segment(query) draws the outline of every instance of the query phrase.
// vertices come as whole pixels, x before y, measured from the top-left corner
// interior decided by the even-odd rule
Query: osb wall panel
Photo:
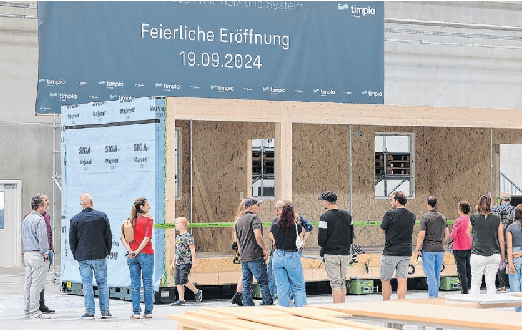
[[[490,189],[490,130],[473,128],[394,127],[353,125],[352,132],[359,130],[363,135],[352,137],[353,181],[353,216],[356,221],[375,220],[380,221],[383,215],[390,207],[390,199],[375,199],[374,194],[374,133],[379,132],[407,132],[415,134],[415,197],[408,200],[407,208],[416,214],[418,219],[427,211],[425,203],[428,196],[433,195],[438,198],[439,210],[450,219],[455,219],[458,215],[456,210],[458,201],[467,200],[473,205],[481,194],[486,194]],[[300,212],[310,220],[317,221],[324,211],[317,199],[317,195],[326,190],[333,190],[339,195],[338,207],[349,210],[349,125],[329,125],[293,124],[293,165],[294,203]],[[379,234],[378,226],[357,226],[355,243],[365,246],[378,246],[384,244],[384,236]],[[306,246],[315,246],[317,241],[317,231],[313,232]],[[417,225],[412,239],[415,245],[418,229]],[[502,133],[511,136],[513,132]]]
[[[275,128],[273,123],[219,122],[192,121],[193,137],[193,223],[232,222],[240,201],[240,193],[247,197],[247,148],[249,139],[273,138]],[[232,228],[202,228],[192,230],[195,241],[196,251],[231,253]],[[190,217],[190,126],[188,121],[176,121],[176,127],[182,127],[182,152],[183,156],[182,179],[182,200],[176,201],[176,216]],[[263,221],[269,221],[272,217],[270,204],[269,200],[263,205],[260,215]],[[263,234],[267,235],[268,231],[266,227]]]
[[[425,201],[428,196],[435,195],[439,201],[439,210],[451,220],[457,217],[457,201],[467,200],[474,206],[480,195],[490,192],[490,129],[472,128],[398,127],[353,125],[352,132],[361,131],[361,136],[352,136],[353,178],[353,216],[356,221],[380,221],[383,215],[390,207],[390,199],[374,199],[374,133],[379,132],[406,132],[415,134],[415,197],[408,199],[407,208],[416,214],[418,220],[426,211]],[[246,196],[247,143],[249,139],[274,137],[274,123],[218,122],[193,121],[194,193],[194,223],[232,221],[242,192]],[[350,194],[349,125],[311,124],[293,124],[293,201],[296,211],[311,221],[318,221],[321,214],[325,212],[317,198],[322,191],[333,190],[339,195],[338,206],[350,211]],[[183,199],[176,201],[176,216],[190,216],[190,134],[188,121],[176,121],[176,126],[182,128],[182,146],[183,164],[182,169]],[[231,228],[193,229],[197,251],[231,252],[230,245],[232,232]],[[494,129],[494,196],[498,188],[498,143],[522,143],[522,130],[504,130]],[[384,236],[379,233],[378,226],[357,226],[355,243],[364,246],[380,246],[384,244]],[[272,207],[274,200],[269,200],[264,203],[260,214],[262,221],[270,221],[273,217]],[[306,247],[317,247],[317,227],[306,242]],[[415,245],[418,230],[417,225],[412,240]],[[268,230],[264,227],[265,243]]]

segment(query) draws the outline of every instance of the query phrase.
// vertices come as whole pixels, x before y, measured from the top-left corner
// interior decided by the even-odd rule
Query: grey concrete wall
[[[522,33],[519,28],[522,24],[522,2],[459,2],[439,1],[397,2],[385,2],[385,103],[403,105],[496,108],[522,109]],[[427,21],[459,22],[470,26],[461,28],[437,24],[409,24],[389,23],[394,19],[411,19]],[[485,28],[469,28],[472,24],[493,25]],[[432,35],[438,33],[453,34],[454,36],[442,36]],[[509,31],[509,27],[519,27],[517,32]],[[515,38],[514,40],[495,39],[500,37]],[[485,48],[478,45],[486,45],[499,48]],[[502,29],[492,26],[502,26],[507,27]],[[467,37],[456,37],[457,33]],[[507,48],[514,46],[519,48],[513,49]]]
[[[35,116],[34,106],[35,102],[38,77],[38,42],[37,19],[0,17],[0,155],[0,179],[15,179],[22,180],[22,202],[21,209],[22,215],[31,209],[30,200],[35,193],[40,192],[47,194],[52,204],[53,185],[52,180],[53,140],[53,116]],[[36,9],[0,6],[0,14],[37,16]],[[56,250],[60,251],[60,193],[57,188],[55,201],[57,212],[55,216],[57,224],[55,231]],[[57,172],[60,173],[59,153],[57,160]],[[57,148],[59,151],[59,129],[57,135]]]

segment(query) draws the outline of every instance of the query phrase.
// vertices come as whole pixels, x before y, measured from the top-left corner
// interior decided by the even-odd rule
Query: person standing
[[[271,295],[273,300],[275,300],[277,296],[277,288],[274,275],[273,268],[273,254],[276,248],[275,240],[271,229],[268,235],[271,242],[271,249],[269,258],[268,267],[269,286]],[[278,223],[280,216],[282,212],[283,208],[287,202],[281,200],[277,200],[274,204],[273,208],[275,213],[275,217],[272,221],[272,226]]]
[[[290,302],[293,297],[296,307],[303,307],[306,303],[305,279],[299,253],[296,244],[296,239],[303,231],[302,227],[295,222],[295,216],[292,204],[285,204],[277,222],[273,222],[271,228],[271,233],[274,240],[275,250],[272,257],[273,261],[272,264],[277,290],[279,306],[290,307]]]
[[[511,292],[522,292],[522,229],[522,205],[517,205],[515,209],[515,220],[512,224],[508,226],[506,238],[507,238],[507,251],[509,266],[509,283]],[[522,307],[515,307],[515,312],[522,312]]]
[[[238,281],[236,288],[236,291],[233,296],[231,300],[231,303],[239,306],[243,306],[243,302],[242,295],[243,291],[242,276],[241,276]],[[233,233],[233,241],[236,245],[236,249],[238,245],[238,240],[236,236],[235,225],[238,219],[242,217],[245,211],[244,203],[246,199],[242,199],[237,209],[236,214],[234,218],[234,226],[232,231]],[[237,250],[238,255],[240,254],[240,250]]]
[[[43,216],[46,224],[47,232],[47,236],[49,247],[49,266],[48,271],[53,263],[54,257],[54,251],[53,240],[52,227],[50,221],[50,215],[46,212],[49,207],[49,201],[47,196],[41,193],[38,193],[34,196],[39,196],[44,200],[45,206],[44,212],[42,216]],[[56,311],[51,309],[45,305],[45,288],[40,292],[39,309],[43,314],[51,314]],[[25,215],[25,217],[30,214],[30,212]]]
[[[333,191],[326,191],[318,197],[324,208],[328,210],[320,217],[318,237],[318,244],[321,249],[320,254],[324,257],[326,274],[332,289],[332,298],[334,303],[344,303],[346,296],[346,286],[345,281],[349,264],[351,246],[354,236],[354,231],[351,214],[346,211],[339,209],[336,204],[337,196]]]
[[[94,275],[97,284],[99,295],[99,305],[102,319],[113,317],[109,310],[109,289],[107,283],[107,270],[106,257],[110,254],[112,247],[112,234],[109,221],[105,213],[93,209],[93,200],[90,194],[85,193],[80,196],[80,204],[83,210],[71,219],[69,233],[69,240],[70,248],[74,257],[79,263],[79,269],[82,280],[85,307],[86,311],[82,318],[85,319],[94,319],[95,309],[94,293],[92,280]]]
[[[177,287],[179,299],[170,306],[185,306],[185,287],[189,288],[194,293],[195,297],[196,303],[200,303],[202,300],[202,291],[197,289],[193,283],[188,278],[192,269],[197,270],[197,265],[194,240],[193,236],[187,231],[189,223],[185,217],[179,217],[175,219],[176,229],[180,234],[180,235],[176,237],[175,250],[175,258],[171,264],[171,269],[175,269],[175,284]]]
[[[260,209],[260,206],[263,201],[251,197],[246,199],[244,204],[245,210],[245,214],[236,222],[235,229],[238,240],[238,246],[241,256],[241,261],[243,276],[243,304],[246,306],[255,306],[252,297],[252,288],[253,276],[255,276],[260,287],[264,305],[273,305],[273,300],[269,290],[267,268],[266,262],[268,255],[266,247],[263,239],[262,224],[258,214]]]
[[[385,213],[380,227],[380,233],[385,235],[385,246],[381,258],[380,276],[382,285],[382,293],[383,301],[387,301],[391,299],[392,289],[390,282],[393,276],[395,270],[398,284],[397,293],[398,299],[405,299],[407,291],[407,283],[408,269],[412,253],[412,239],[416,216],[412,212],[405,208],[407,201],[407,197],[403,191],[397,191],[392,194],[391,201],[392,209]]]
[[[459,217],[454,224],[450,236],[453,240],[453,253],[459,278],[462,294],[468,294],[471,283],[471,267],[470,263],[472,239],[466,233],[469,222],[470,204],[466,201],[460,201],[458,204],[458,211]]]
[[[433,196],[428,196],[426,204],[428,212],[421,217],[420,224],[420,230],[417,238],[416,253],[418,258],[422,253],[423,269],[427,278],[429,298],[437,298],[440,285],[440,273],[442,269],[442,264],[444,256],[444,244],[449,238],[449,231],[446,217],[441,213],[437,211],[437,199]]]
[[[35,195],[31,201],[31,205],[32,211],[23,219],[21,227],[24,252],[24,262],[26,266],[26,272],[24,288],[25,316],[35,319],[48,319],[50,317],[41,313],[38,307],[40,294],[45,285],[46,274],[49,267],[49,248],[46,230],[46,226],[43,214],[45,211],[46,205],[41,195]]]
[[[491,206],[492,202],[491,197],[482,195],[478,203],[478,213],[475,213],[470,216],[470,222],[467,229],[468,236],[473,237],[470,262],[472,276],[470,294],[476,295],[480,294],[480,289],[482,281],[482,275],[485,270],[485,279],[488,295],[492,295],[496,294],[495,275],[498,269],[500,262],[505,259],[505,249],[503,231],[503,225],[499,216],[491,212]]]
[[[154,267],[154,252],[151,241],[154,222],[153,218],[148,214],[150,207],[148,200],[143,197],[138,197],[131,207],[130,220],[133,226],[134,232],[134,240],[130,243],[126,241],[122,232],[121,240],[127,251],[127,263],[129,267],[131,282],[131,296],[133,311],[130,317],[132,319],[139,319],[141,314],[140,297],[141,280],[143,280],[143,294],[145,307],[143,317],[146,318],[152,318],[153,304],[153,283],[152,278]]]
[[[500,206],[496,205],[492,207],[492,212],[500,217],[503,225],[504,231],[504,237],[506,237],[506,231],[508,226],[513,223],[514,218],[515,208],[511,204],[511,198],[510,194],[506,192],[502,192],[499,198]],[[508,276],[506,273],[506,268],[500,269],[500,267],[497,271],[497,276],[499,283],[499,292],[506,292],[506,286],[508,283]]]

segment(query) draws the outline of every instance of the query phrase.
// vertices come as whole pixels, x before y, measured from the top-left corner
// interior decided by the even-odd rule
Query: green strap
[[[193,223],[189,224],[189,228],[232,228],[235,224],[232,222],[215,222],[213,223]],[[379,226],[381,223],[381,221],[373,221],[367,220],[369,221],[354,221],[353,224],[355,226]],[[175,223],[170,223],[168,224],[154,224],[154,229],[175,229]],[[270,227],[272,223],[270,222],[262,222],[264,227]],[[319,224],[319,222],[310,222],[312,225],[317,227]],[[455,220],[447,220],[448,224],[453,224]],[[420,220],[415,222],[416,225],[420,224]]]

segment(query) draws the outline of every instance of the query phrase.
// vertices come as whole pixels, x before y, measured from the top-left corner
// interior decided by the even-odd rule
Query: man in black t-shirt
[[[334,192],[327,191],[317,198],[322,201],[322,205],[329,211],[321,215],[319,223],[318,244],[321,249],[321,253],[324,257],[325,263],[325,268],[332,290],[333,303],[345,303],[346,289],[345,281],[349,262],[351,245],[354,237],[354,232],[351,214],[346,211],[339,209],[336,204],[337,196]]]
[[[409,263],[412,256],[412,236],[416,218],[414,214],[405,208],[408,199],[403,191],[397,191],[392,194],[391,205],[393,209],[386,212],[380,227],[380,232],[385,235],[385,246],[382,254],[381,261],[380,277],[382,284],[382,293],[384,301],[390,300],[392,292],[390,281],[392,278],[395,270],[398,284],[397,294],[399,299],[405,299],[407,288],[407,279]]]

